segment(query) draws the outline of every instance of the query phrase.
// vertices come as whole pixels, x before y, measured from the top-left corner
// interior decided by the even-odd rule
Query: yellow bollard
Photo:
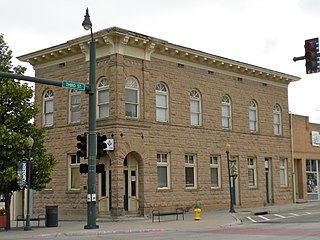
[[[201,211],[200,207],[198,203],[196,203],[194,207],[194,220],[200,220],[201,219],[200,216]]]

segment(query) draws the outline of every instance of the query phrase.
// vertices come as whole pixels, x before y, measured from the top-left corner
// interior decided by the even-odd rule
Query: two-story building
[[[96,54],[97,132],[114,139],[114,149],[96,162],[105,165],[103,173],[97,175],[97,210],[99,215],[111,214],[115,216],[131,214],[149,215],[153,209],[170,210],[178,208],[191,209],[197,201],[203,210],[227,209],[229,205],[228,169],[225,145],[230,144],[230,156],[238,168],[238,176],[235,180],[235,206],[261,206],[267,204],[293,202],[291,136],[288,111],[288,84],[300,78],[291,75],[210,54],[174,44],[167,41],[116,27],[112,27],[93,34],[97,45]],[[57,164],[52,174],[53,181],[46,190],[34,194],[34,210],[42,213],[45,205],[54,204],[59,206],[59,219],[84,218],[86,214],[87,175],[79,173],[79,164],[87,161],[76,155],[76,136],[86,132],[88,128],[88,97],[85,92],[39,84],[35,85],[35,99],[40,111],[35,120],[37,126],[46,128],[46,147],[56,158]],[[20,56],[19,60],[28,62],[34,67],[36,77],[88,83],[89,34],[46,49]]]

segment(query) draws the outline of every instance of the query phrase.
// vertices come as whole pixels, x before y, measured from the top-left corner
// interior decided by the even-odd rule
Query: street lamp
[[[82,25],[86,31],[90,29],[91,33],[90,51],[89,64],[89,81],[90,89],[87,93],[89,94],[89,98],[88,135],[88,179],[87,186],[88,191],[87,198],[87,225],[83,227],[86,229],[95,229],[100,227],[96,223],[96,44],[94,40],[92,29],[92,24],[90,18],[89,11],[87,7],[85,18]]]
[[[230,200],[230,208],[229,212],[232,213],[236,212],[235,211],[234,209],[233,196],[233,176],[231,176],[230,169],[230,155],[229,157],[230,149],[230,144],[226,144],[225,149],[227,157],[228,171],[229,184]]]
[[[27,141],[28,159],[27,161],[28,165],[28,174],[27,179],[28,184],[27,193],[27,210],[26,221],[26,225],[24,229],[26,231],[27,231],[31,230],[30,219],[30,208],[31,196],[30,192],[31,186],[31,173],[30,175],[31,169],[31,153],[34,142],[33,138],[30,135]]]

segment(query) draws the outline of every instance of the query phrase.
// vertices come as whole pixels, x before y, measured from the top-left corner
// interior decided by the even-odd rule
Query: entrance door
[[[134,154],[128,154],[124,161],[124,210],[127,211],[132,212],[136,212],[138,209],[138,178],[137,173],[138,165],[136,160],[133,155]]]

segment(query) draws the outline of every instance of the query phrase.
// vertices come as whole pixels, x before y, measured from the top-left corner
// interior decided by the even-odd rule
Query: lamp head
[[[27,146],[28,148],[32,148],[34,143],[34,139],[30,136],[29,135],[27,142]]]
[[[228,154],[230,152],[230,148],[231,148],[230,144],[227,143],[225,147],[225,150]]]
[[[88,7],[86,10],[86,15],[83,17],[85,17],[83,22],[82,25],[83,26],[85,30],[90,30],[92,28],[92,24],[90,19]]]

